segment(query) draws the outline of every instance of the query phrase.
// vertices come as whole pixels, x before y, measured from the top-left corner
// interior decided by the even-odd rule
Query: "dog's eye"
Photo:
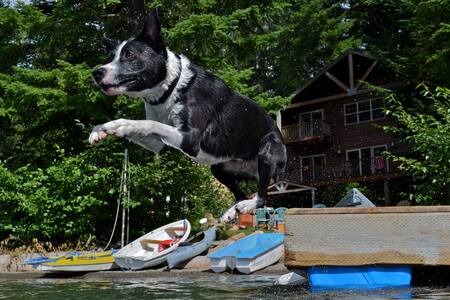
[[[125,50],[124,51],[123,55],[126,60],[133,60],[136,56],[133,52],[127,49]]]

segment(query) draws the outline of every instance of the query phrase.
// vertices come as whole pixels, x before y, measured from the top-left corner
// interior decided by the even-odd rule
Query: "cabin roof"
[[[393,77],[378,67],[378,60],[375,58],[362,52],[352,50],[348,50],[333,62],[327,66],[313,78],[295,92],[290,105],[317,99],[336,99],[336,96],[350,96],[358,94],[364,87],[364,81],[378,86],[393,82]]]

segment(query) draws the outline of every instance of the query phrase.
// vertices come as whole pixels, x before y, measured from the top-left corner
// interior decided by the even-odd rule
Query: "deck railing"
[[[322,139],[326,136],[330,136],[331,130],[330,125],[322,121],[317,121],[310,123],[301,123],[292,125],[284,126],[282,128],[282,132],[283,138],[285,143],[299,142],[304,141],[315,138]]]
[[[342,163],[336,163],[321,165],[311,165],[289,166],[287,170],[287,176],[294,181],[306,184],[320,181],[324,181],[336,179],[354,178],[369,175],[388,173],[390,171],[388,161],[382,156],[379,156],[371,158],[352,161],[346,161]]]

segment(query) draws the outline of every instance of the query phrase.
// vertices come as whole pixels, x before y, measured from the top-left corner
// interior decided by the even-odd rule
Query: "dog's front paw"
[[[102,130],[104,130],[109,135],[113,135],[119,137],[125,137],[131,135],[136,121],[132,120],[122,119],[116,119],[118,120],[111,121],[104,124],[103,123]]]
[[[98,144],[109,135],[113,135],[119,137],[124,137],[130,135],[132,130],[134,121],[130,120],[122,119],[111,121],[101,125],[97,125],[93,130],[90,135],[89,140],[90,144]]]
[[[89,137],[89,143],[92,145],[96,145],[100,143],[101,141],[102,140],[106,138],[108,134],[102,128],[103,125],[99,125],[95,126],[91,133]]]
[[[259,198],[257,195],[252,198],[253,199],[245,200],[241,201],[236,204],[236,210],[243,214],[246,214],[254,211],[257,207],[259,203]]]

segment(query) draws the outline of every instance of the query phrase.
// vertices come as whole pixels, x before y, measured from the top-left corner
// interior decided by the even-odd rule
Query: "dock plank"
[[[433,207],[401,207],[306,209],[292,209],[287,211],[286,220],[285,265],[292,268],[323,265],[348,266],[379,264],[410,265],[450,265],[450,206],[437,206]]]

